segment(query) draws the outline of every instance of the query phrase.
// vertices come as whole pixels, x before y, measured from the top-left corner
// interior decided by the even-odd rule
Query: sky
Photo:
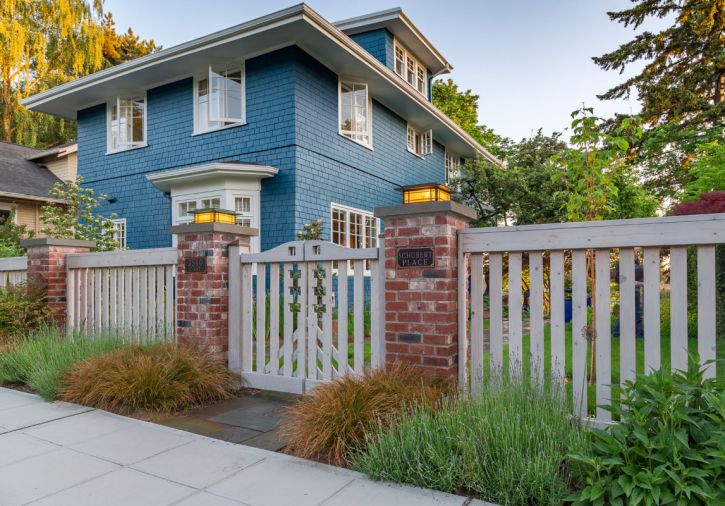
[[[502,135],[517,140],[530,136],[541,127],[546,134],[556,131],[562,132],[571,123],[570,113],[584,104],[595,109],[597,115],[607,117],[616,113],[636,113],[640,108],[635,96],[628,100],[600,101],[595,97],[621,81],[642,65],[635,66],[623,75],[615,71],[603,71],[590,58],[613,50],[633,37],[633,31],[609,20],[605,12],[630,7],[630,0],[369,0],[363,2],[345,2],[338,0],[309,0],[307,4],[329,20],[334,21],[399,6],[455,68],[449,76],[463,89],[470,89],[479,96],[479,121]],[[294,5],[295,0],[151,0],[106,0],[105,9],[112,12],[119,32],[131,26],[135,33],[167,47]]]

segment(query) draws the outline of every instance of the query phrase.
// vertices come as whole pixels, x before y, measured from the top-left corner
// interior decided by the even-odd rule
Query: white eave
[[[213,162],[197,165],[184,167],[148,174],[145,178],[161,191],[167,193],[171,190],[172,185],[192,183],[202,183],[221,179],[258,180],[275,176],[279,172],[277,168],[267,166],[234,162]]]
[[[346,34],[304,3],[122,64],[58,86],[25,99],[21,102],[29,109],[75,120],[77,111],[103,103],[120,94],[139,92],[189,77],[198,71],[207,68],[210,62],[223,62],[241,58],[248,59],[282,47],[297,45],[339,76],[366,81],[372,97],[412,124],[421,129],[432,129],[434,139],[461,156],[469,158],[482,156],[497,164],[501,163],[466,132],[387,67],[356,43]]]
[[[368,14],[335,22],[334,25],[346,34],[351,35],[383,28],[387,29],[429,69],[433,76],[450,72],[453,68],[445,58],[430,42],[400,8],[396,7],[391,9]]]

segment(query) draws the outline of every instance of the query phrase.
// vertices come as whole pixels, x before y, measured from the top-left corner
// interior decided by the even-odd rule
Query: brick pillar
[[[64,325],[66,317],[67,299],[66,268],[66,255],[73,253],[88,253],[95,246],[94,242],[81,240],[49,238],[36,238],[21,241],[21,246],[27,249],[27,279],[29,284],[46,292],[48,306],[53,310],[56,321],[60,326]]]
[[[222,361],[226,362],[228,349],[228,322],[229,300],[228,294],[229,272],[229,263],[228,250],[230,244],[238,241],[241,251],[249,251],[251,237],[257,235],[257,229],[217,223],[179,225],[171,227],[171,232],[178,235],[177,294],[177,341],[207,348]]]
[[[413,363],[420,367],[424,374],[457,379],[458,365],[457,299],[458,253],[457,231],[467,227],[470,220],[476,216],[475,211],[458,203],[450,202],[432,202],[376,208],[374,215],[384,220],[385,275],[386,363],[404,361]]]

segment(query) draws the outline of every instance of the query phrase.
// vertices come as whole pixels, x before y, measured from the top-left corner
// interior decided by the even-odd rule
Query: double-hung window
[[[432,130],[420,131],[408,124],[407,131],[407,150],[420,157],[423,157],[432,154],[433,150]]]
[[[355,83],[341,80],[339,83],[339,133],[348,138],[367,147],[372,147],[371,103],[368,93],[368,89],[367,84],[361,83]]]
[[[427,88],[428,74],[427,70],[418,59],[413,56],[409,51],[396,40],[395,43],[395,60],[394,71],[400,76],[411,86],[422,95],[427,98]]]
[[[241,124],[245,123],[245,76],[243,63],[223,66],[209,66],[208,71],[205,75],[197,77],[195,81],[195,133],[201,133],[212,130]]]
[[[139,96],[117,97],[112,101],[108,103],[107,109],[108,127],[107,151],[111,153],[146,146],[146,95],[137,95]]]
[[[449,184],[460,176],[460,169],[461,161],[460,157],[456,154],[446,149],[445,154],[445,180],[447,184]]]

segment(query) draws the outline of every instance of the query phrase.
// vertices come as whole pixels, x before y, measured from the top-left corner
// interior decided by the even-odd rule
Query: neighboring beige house
[[[70,143],[46,150],[41,150],[4,142],[0,142],[0,223],[2,223],[15,211],[14,220],[16,224],[27,226],[31,230],[37,233],[43,227],[40,221],[41,209],[47,202],[54,201],[47,195],[56,182],[75,179],[77,172],[77,143]]]

